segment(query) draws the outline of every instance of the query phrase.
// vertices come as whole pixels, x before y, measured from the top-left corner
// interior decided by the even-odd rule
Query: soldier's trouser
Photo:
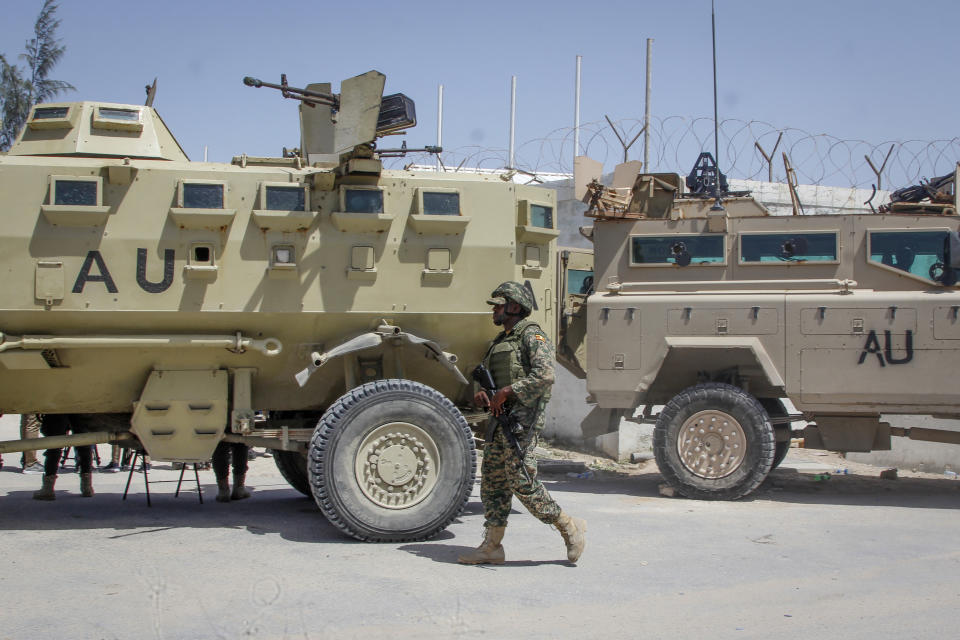
[[[537,477],[537,465],[534,452],[538,439],[535,435],[524,448],[523,462],[532,480],[528,482],[520,469],[515,453],[498,427],[492,441],[485,444],[483,454],[481,488],[480,493],[484,508],[485,526],[490,527],[506,526],[513,495],[536,517],[544,523],[551,524],[556,523],[561,510]]]
[[[40,437],[40,422],[36,414],[21,414],[20,427],[20,435],[21,439],[33,439]],[[22,465],[25,467],[38,461],[37,452],[32,450],[23,452]]]
[[[40,427],[40,431],[45,436],[57,436],[66,435],[72,428],[69,418],[65,415],[57,414],[45,414]],[[79,468],[81,473],[92,473],[93,445],[74,447]],[[57,475],[62,454],[62,449],[49,449],[44,452],[45,460],[44,465],[45,475]]]
[[[212,457],[212,465],[216,478],[220,479],[224,479],[228,478],[230,467],[230,461],[232,456],[233,473],[238,474],[245,474],[248,467],[248,445],[241,443],[230,443],[222,441],[217,446]]]

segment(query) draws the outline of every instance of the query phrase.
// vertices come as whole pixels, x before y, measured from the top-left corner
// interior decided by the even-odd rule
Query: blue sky
[[[143,103],[143,86],[159,76],[157,108],[192,159],[201,159],[206,144],[211,160],[224,161],[237,154],[272,155],[298,144],[296,105],[273,92],[243,87],[245,74],[276,82],[283,71],[293,85],[340,80],[375,68],[387,75],[387,92],[404,92],[416,101],[420,125],[405,137],[415,147],[436,142],[437,85],[444,84],[444,148],[455,151],[480,147],[504,155],[508,142],[510,77],[517,75],[517,145],[544,137],[573,124],[575,55],[583,55],[581,121],[643,119],[646,37],[654,38],[652,112],[656,116],[712,117],[710,0],[556,2],[542,3],[488,1],[475,3],[421,1],[391,2],[250,1],[85,2],[61,0],[59,34],[68,51],[53,75],[78,87],[64,99]],[[753,120],[877,144],[887,141],[950,139],[957,137],[956,27],[960,22],[960,3],[936,0],[907,3],[884,0],[808,0],[804,2],[717,0],[720,119]],[[5,2],[0,49],[10,60],[23,51],[41,0]],[[639,142],[632,157],[643,156]],[[687,166],[657,168],[687,171]]]

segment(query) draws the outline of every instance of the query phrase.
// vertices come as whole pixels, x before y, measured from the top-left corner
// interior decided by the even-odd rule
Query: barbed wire
[[[790,127],[778,127],[766,122],[728,119],[720,121],[718,165],[728,178],[783,182],[786,174],[782,154],[786,154],[801,184],[843,187],[892,189],[919,183],[925,179],[951,172],[960,160],[960,137],[934,140],[888,140],[875,143],[856,139],[844,139],[828,134],[816,134]],[[714,150],[713,119],[705,117],[670,116],[651,120],[650,141],[650,171],[688,173],[700,152]],[[545,136],[520,143],[515,150],[515,168],[535,174],[572,172],[574,135],[572,126],[554,130]],[[582,124],[580,130],[581,153],[603,163],[607,172],[624,160],[623,144],[606,120]],[[499,169],[508,167],[508,152],[506,148],[474,146],[444,150],[440,158],[448,171],[457,168]],[[613,122],[623,140],[630,141],[642,130],[642,120],[623,119]],[[411,163],[435,164],[436,160],[424,155],[411,154],[406,160],[396,161],[395,166]],[[629,159],[643,159],[642,135],[629,149]]]

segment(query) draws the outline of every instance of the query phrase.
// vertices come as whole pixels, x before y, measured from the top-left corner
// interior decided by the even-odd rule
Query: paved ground
[[[130,498],[121,500],[126,474],[97,474],[95,498],[80,498],[78,476],[65,472],[58,481],[59,499],[47,504],[30,499],[41,476],[18,474],[15,455],[7,455],[0,475],[0,548],[4,570],[0,638],[286,638],[469,637],[594,638],[611,635],[647,638],[950,638],[960,622],[960,550],[956,544],[960,482],[920,473],[894,481],[879,480],[876,467],[845,465],[856,473],[818,481],[813,475],[845,464],[840,458],[795,451],[752,498],[729,504],[660,497],[654,464],[602,472],[590,480],[555,476],[547,485],[567,510],[589,520],[588,547],[578,567],[565,562],[560,536],[525,513],[514,513],[505,541],[508,564],[494,568],[459,566],[455,556],[480,542],[481,515],[476,491],[464,516],[436,538],[422,543],[372,545],[345,539],[323,519],[311,501],[287,486],[267,457],[253,461],[249,482],[257,489],[250,500],[227,504],[214,503],[212,472],[201,472],[205,503],[192,492],[174,499],[175,483],[153,484],[153,508],[146,507],[142,477],[134,477]],[[176,480],[176,473],[160,462],[150,474],[153,480]],[[1,439],[16,438],[16,422],[0,421]]]

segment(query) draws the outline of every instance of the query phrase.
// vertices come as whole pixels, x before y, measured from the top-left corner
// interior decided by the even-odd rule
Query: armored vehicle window
[[[67,117],[69,109],[68,107],[49,107],[45,108],[39,108],[35,109],[33,118],[34,120],[55,119],[63,119]]]
[[[265,189],[266,210],[293,211],[305,211],[305,189],[299,186],[295,187],[266,186]]]
[[[949,232],[945,230],[897,230],[893,231],[869,231],[869,262],[906,272],[923,280],[941,282],[944,276],[945,254],[947,250]],[[951,269],[948,276],[955,276],[955,270]]]
[[[545,206],[531,203],[530,208],[530,225],[533,226],[542,228],[553,229],[553,211],[552,207]]]
[[[182,206],[185,208],[194,208],[209,209],[224,208],[224,185],[218,184],[186,183],[182,183]]]
[[[588,295],[594,292],[594,276],[593,271],[569,269],[567,271],[567,294],[579,294]]]
[[[721,265],[725,263],[725,250],[724,235],[670,235],[666,236],[631,236],[631,265],[651,265],[674,264],[685,266],[689,264],[700,265]]]
[[[377,189],[344,189],[344,202],[345,212],[350,213],[383,213],[383,195],[381,191]]]
[[[87,180],[72,180],[56,179],[53,184],[54,195],[52,204],[59,205],[90,206],[98,206],[98,182]]]
[[[33,111],[28,123],[28,127],[32,130],[59,129],[68,129],[72,127],[74,123],[70,120],[72,115],[70,105],[60,106],[34,107]]]
[[[138,121],[140,116],[139,110],[123,109],[100,107],[98,110],[99,117],[103,119],[127,121]]]
[[[775,262],[806,263],[821,262],[836,262],[838,254],[837,234],[833,232],[810,232],[808,233],[761,233],[740,235],[740,263],[745,264],[757,264]]]
[[[134,132],[142,132],[141,109],[97,106],[93,112],[92,127],[96,129],[113,131]]]
[[[460,215],[460,202],[459,193],[449,192],[422,192],[423,208],[423,214],[430,215]]]

